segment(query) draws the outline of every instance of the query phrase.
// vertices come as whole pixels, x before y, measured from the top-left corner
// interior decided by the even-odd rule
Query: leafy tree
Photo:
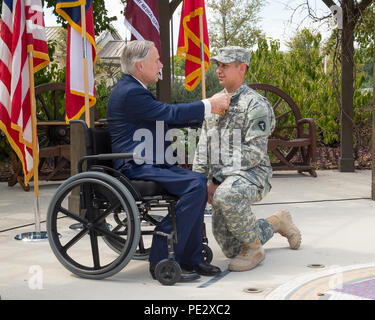
[[[185,58],[183,57],[178,56],[174,56],[173,63],[174,61],[174,75],[178,77],[184,77],[185,75]]]
[[[262,36],[262,32],[256,25],[259,20],[258,15],[264,3],[264,0],[208,0],[205,5],[213,11],[212,19],[209,19],[209,28],[210,46],[213,53],[219,48],[230,45],[236,45],[249,48],[256,44],[258,38]]]
[[[374,76],[374,65],[373,60],[369,59],[365,64],[363,70],[365,72],[366,76],[366,80],[364,84],[364,88],[369,88],[373,85],[374,79],[373,74]]]
[[[365,79],[366,79],[363,83],[363,88],[368,88],[372,86],[374,80],[373,76],[374,72],[374,40],[375,10],[375,3],[373,2],[363,13],[360,19],[360,23],[356,26],[355,33],[355,40],[358,47],[355,57],[356,65],[356,69],[358,69],[366,74]]]
[[[340,125],[339,121],[340,111],[332,87],[333,57],[333,49],[331,41],[324,45],[320,34],[314,34],[306,29],[299,31],[288,43],[289,52],[281,52],[279,42],[275,40],[267,41],[263,39],[259,41],[257,50],[252,52],[251,57],[250,69],[247,76],[248,83],[267,83],[278,87],[290,95],[300,109],[303,117],[313,118],[317,127],[318,138],[319,142],[328,145],[336,145],[340,140],[339,133]],[[355,83],[354,100],[354,113],[355,143],[356,149],[368,144],[370,117],[371,95],[360,90],[366,77],[360,71]],[[326,68],[323,67],[326,62]]]
[[[374,2],[368,6],[361,16],[359,22],[356,26],[355,33],[355,40],[359,47],[359,48],[363,50],[365,57],[372,60],[374,56],[374,38],[375,12],[375,2]]]
[[[94,23],[95,35],[99,35],[103,31],[107,30],[111,30],[110,23],[118,19],[115,17],[108,17],[108,12],[106,8],[104,0],[93,0],[93,13]],[[47,8],[55,8],[56,6],[57,0],[43,0]],[[59,16],[54,9],[54,13],[57,17],[57,21],[66,27],[66,21]]]

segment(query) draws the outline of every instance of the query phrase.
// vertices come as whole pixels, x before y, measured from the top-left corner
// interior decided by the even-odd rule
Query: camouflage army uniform
[[[275,126],[275,118],[272,107],[268,100],[250,88],[244,83],[231,97],[231,102],[229,108],[224,116],[213,114],[206,118],[203,124],[199,142],[195,155],[193,166],[193,170],[204,174],[210,179],[214,178],[221,183],[216,190],[212,203],[213,213],[212,217],[213,233],[222,250],[227,257],[232,258],[238,254],[243,243],[253,242],[258,239],[263,244],[273,236],[274,231],[270,223],[264,219],[257,220],[251,209],[252,204],[261,200],[271,189],[270,181],[272,174],[272,170],[267,152],[267,140]],[[212,161],[212,151],[224,149],[229,150],[229,154],[233,161]],[[236,159],[235,152],[239,149],[235,139],[234,128],[240,136],[240,160],[235,164]],[[231,139],[218,139],[218,135],[224,136],[229,133]],[[217,140],[220,140],[220,148],[217,144]]]

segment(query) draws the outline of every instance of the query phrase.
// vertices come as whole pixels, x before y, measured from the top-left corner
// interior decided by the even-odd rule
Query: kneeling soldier
[[[247,86],[245,82],[245,76],[250,64],[250,52],[242,48],[230,46],[220,49],[218,55],[210,60],[217,64],[217,73],[220,84],[226,89],[222,90],[231,96],[230,106],[225,114],[207,116],[202,126],[202,130],[193,165],[193,170],[205,174],[211,182],[208,186],[208,202],[212,204],[213,213],[212,218],[213,234],[225,255],[232,259],[229,265],[229,271],[243,271],[252,269],[265,259],[265,255],[262,246],[277,232],[287,238],[291,249],[298,249],[301,243],[301,233],[294,224],[288,211],[282,210],[267,219],[257,219],[251,209],[252,204],[261,200],[271,189],[270,180],[272,176],[272,169],[267,151],[267,144],[269,136],[275,128],[275,116],[271,105],[268,100]],[[216,162],[215,152],[220,152],[221,160]],[[223,153],[227,152],[226,158],[233,161],[223,161]]]

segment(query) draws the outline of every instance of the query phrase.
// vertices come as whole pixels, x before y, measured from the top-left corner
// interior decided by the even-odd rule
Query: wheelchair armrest
[[[78,165],[78,171],[80,174],[83,170],[82,169],[83,164],[85,161],[94,160],[112,160],[122,158],[127,159],[131,158],[136,159],[140,157],[135,153],[107,153],[109,154],[104,154],[90,155],[84,156],[79,160]]]

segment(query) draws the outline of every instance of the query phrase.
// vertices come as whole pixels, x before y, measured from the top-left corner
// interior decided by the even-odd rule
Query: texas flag
[[[79,119],[85,110],[84,70],[83,63],[84,51],[83,53],[82,39],[81,8],[81,4],[85,4],[86,19],[87,57],[88,80],[89,88],[89,107],[95,105],[96,101],[96,95],[93,69],[96,61],[96,49],[93,16],[92,0],[57,0],[56,8],[56,12],[64,18],[69,23],[68,28],[67,54],[66,63],[66,118],[67,124],[70,120]]]

